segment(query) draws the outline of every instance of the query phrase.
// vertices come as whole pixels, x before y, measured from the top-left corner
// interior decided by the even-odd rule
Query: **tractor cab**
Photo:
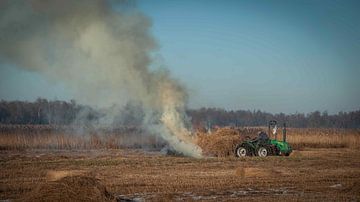
[[[292,151],[292,149],[288,143],[287,144],[286,138],[287,132],[286,127],[286,123],[283,123],[282,134],[282,141],[280,140],[278,140],[277,133],[277,129],[278,129],[277,125],[277,121],[273,120],[271,120],[268,125],[268,129],[269,135],[271,131],[273,135],[273,139],[270,139],[270,144],[276,146],[278,153],[277,155],[282,155],[289,156]]]
[[[278,140],[277,133],[278,126],[277,125],[277,121],[271,120],[268,125],[268,135],[263,131],[260,132],[257,137],[251,140],[246,140],[237,145],[235,152],[237,157],[252,156],[258,156],[265,157],[269,155],[282,155],[289,156],[292,151],[292,149],[286,141],[286,125],[284,122],[282,133],[283,137],[282,141]],[[268,136],[272,133],[272,137]]]

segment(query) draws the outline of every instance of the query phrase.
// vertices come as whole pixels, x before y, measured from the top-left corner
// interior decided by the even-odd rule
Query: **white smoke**
[[[184,125],[185,109],[187,98],[186,91],[176,80],[172,79],[168,71],[164,70],[151,71],[149,67],[152,61],[150,55],[157,47],[156,42],[149,32],[151,21],[139,11],[125,3],[116,3],[117,11],[106,1],[100,0],[2,0],[0,4],[0,62],[12,63],[26,70],[39,72],[51,80],[62,82],[75,92],[74,98],[82,103],[98,107],[107,107],[114,104],[121,106],[133,99],[142,104],[145,111],[144,125],[150,131],[158,133],[176,150],[188,156],[201,157],[201,150],[194,143],[193,138]],[[114,117],[114,114],[109,113],[107,119]],[[160,117],[153,116],[160,113]]]

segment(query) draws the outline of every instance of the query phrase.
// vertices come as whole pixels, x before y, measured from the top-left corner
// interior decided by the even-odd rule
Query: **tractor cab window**
[[[258,136],[258,139],[261,140],[268,140],[269,139],[268,135],[264,132],[260,132]]]

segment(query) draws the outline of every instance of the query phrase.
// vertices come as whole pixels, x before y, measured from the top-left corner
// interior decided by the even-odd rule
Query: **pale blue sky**
[[[188,87],[190,94],[189,104],[191,108],[208,107],[219,107],[229,109],[257,109],[273,112],[282,112],[289,113],[327,110],[331,113],[360,109],[360,17],[360,1],[327,1],[323,0],[305,1],[256,0],[242,1],[199,0],[195,1],[155,1],[139,0],[137,7],[152,19],[153,25],[151,31],[161,47],[154,56],[158,62],[163,63],[172,71],[173,75]],[[0,64],[0,99],[12,100],[17,99],[33,100],[40,96],[52,99],[70,99],[70,93],[60,84],[51,84],[39,75],[15,69],[8,65]]]
[[[346,111],[360,108],[360,83],[358,77],[360,73],[360,15],[358,11],[360,7],[359,1],[258,1],[204,1],[147,1],[138,1],[138,7],[153,19],[153,32],[161,47],[160,52],[165,62],[175,75],[188,85],[191,91],[191,97],[190,104],[195,107],[205,106],[220,107],[231,109],[260,109],[272,112],[307,112],[315,110],[327,110],[331,112]]]

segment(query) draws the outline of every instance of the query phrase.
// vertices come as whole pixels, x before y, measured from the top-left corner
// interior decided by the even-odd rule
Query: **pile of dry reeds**
[[[241,128],[234,128],[226,127],[224,128],[219,128],[211,133],[198,133],[198,139],[197,144],[201,147],[203,151],[203,155],[208,156],[214,156],[221,157],[234,155],[235,148],[240,142],[246,138],[250,138],[254,137],[254,134],[257,134],[258,129]]]
[[[80,175],[76,176],[66,176],[56,181],[49,181],[41,184],[31,192],[24,195],[19,201],[82,201],[115,201],[115,197],[107,191],[106,187],[99,180],[94,177],[85,175]]]

